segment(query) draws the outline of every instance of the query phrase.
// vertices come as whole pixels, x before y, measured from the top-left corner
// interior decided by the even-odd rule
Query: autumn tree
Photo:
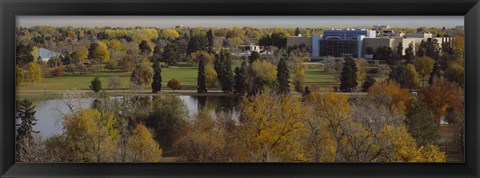
[[[136,66],[134,70],[133,70],[130,78],[130,82],[135,85],[138,86],[142,87],[150,84],[151,83],[154,71],[153,70],[150,62],[146,60],[143,61],[143,62]]]
[[[153,67],[153,72],[154,70],[152,85],[151,83],[152,88],[152,92],[155,93],[159,93],[157,92],[161,91],[162,83],[162,78],[161,74],[162,70],[159,61],[155,61]]]
[[[29,79],[31,83],[36,82],[38,82],[42,80],[42,69],[41,65],[34,62],[30,62],[32,63],[28,63],[27,68]]]
[[[267,90],[271,90],[276,88],[277,86],[276,80],[277,68],[275,65],[265,60],[257,60],[251,64],[250,68],[253,81],[249,89],[249,93],[250,95],[258,93]]]
[[[424,86],[425,77],[431,73],[435,62],[432,58],[424,56],[416,59],[414,64],[417,71],[420,75],[422,78],[422,86]]]
[[[340,81],[343,67],[344,63],[344,59],[336,59],[332,57],[327,57],[325,60],[326,65],[325,66],[325,71],[330,73],[334,74],[334,76],[335,80]]]
[[[141,124],[138,124],[133,131],[131,136],[128,138],[127,149],[128,150],[127,155],[126,161],[131,162],[157,162],[161,159],[162,155],[162,150],[157,142],[153,139],[153,135],[148,129],[148,128]]]
[[[345,57],[345,62],[342,69],[341,77],[340,82],[341,80],[340,90],[346,92],[351,92],[357,85],[357,68],[355,62],[352,58],[348,57],[346,59]]]
[[[402,74],[406,75],[404,76],[405,82],[405,86],[409,88],[410,90],[417,87],[419,83],[419,75],[416,70],[414,65],[410,64],[407,64],[404,69],[405,69],[405,72]]]
[[[245,97],[242,102],[243,110],[241,116],[241,123],[238,127],[239,135],[238,152],[235,159],[241,162],[266,162],[303,161],[304,157],[300,140],[301,133],[303,125],[302,121],[303,109],[301,102],[295,102],[295,99],[289,96],[281,97],[277,95],[273,95],[268,93],[262,93],[255,96],[251,99]]]
[[[96,42],[91,44],[89,50],[88,48],[89,53],[88,54],[88,58],[93,60],[98,63],[104,63],[109,61],[110,59],[110,53],[105,43],[101,42]]]
[[[404,114],[408,113],[411,108],[412,99],[410,97],[408,90],[400,87],[395,81],[389,80],[390,81],[378,82],[371,86],[367,95],[372,98],[379,103],[383,103],[388,106],[393,113],[397,113]]]
[[[217,87],[218,83],[218,80],[217,73],[212,65],[211,66],[210,64],[206,66],[205,71],[205,78],[206,86],[210,88]]]
[[[289,82],[290,76],[290,72],[287,65],[286,60],[286,58],[282,58],[278,64],[277,67],[277,71],[276,75],[279,86],[279,92],[286,94],[288,94],[290,90],[290,80]]]
[[[119,77],[117,76],[112,76],[108,78],[108,87],[111,89],[115,90],[120,88],[121,86],[121,82]]]
[[[88,49],[84,47],[81,47],[77,49],[71,54],[73,62],[73,63],[77,64],[81,64],[85,62],[89,57],[89,51]]]
[[[363,83],[365,81],[367,74],[368,61],[364,59],[359,59],[356,64],[357,70],[357,80],[359,83]]]
[[[23,69],[20,69],[17,65],[16,67],[16,86],[20,86],[21,84],[24,80],[24,74],[22,70]]]
[[[422,88],[419,93],[419,97],[422,102],[427,104],[429,111],[433,113],[434,119],[436,124],[439,125],[440,123],[440,119],[445,116],[448,108],[452,108],[455,110],[460,110],[463,106],[463,105],[460,99],[461,95],[458,86],[454,83],[449,82],[443,79],[439,79],[433,83],[433,85],[426,87]]]
[[[180,82],[174,79],[170,79],[172,80],[168,81],[167,86],[168,87],[173,90],[174,93],[174,90],[178,90],[181,89],[182,86],[181,86]]]
[[[307,57],[294,57],[292,60],[291,70],[294,75],[293,78],[293,82],[295,91],[299,92],[303,92],[305,85],[304,87],[305,79],[305,70],[306,66],[302,63],[304,62],[309,58]]]

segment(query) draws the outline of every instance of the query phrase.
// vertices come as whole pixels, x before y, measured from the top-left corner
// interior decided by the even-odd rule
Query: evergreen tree
[[[88,87],[96,93],[100,91],[102,88],[101,79],[100,81],[99,77],[95,77],[91,82],[91,85]]]
[[[162,57],[165,62],[168,66],[172,66],[177,64],[177,61],[180,57],[179,49],[177,45],[177,43],[171,42],[173,43],[168,43],[164,49],[162,55]]]
[[[357,71],[356,64],[354,60],[350,57],[346,57],[345,60],[345,61],[341,74],[341,81],[340,90],[346,92],[351,92],[353,88],[355,88],[357,85],[356,79],[357,79],[356,75]]]
[[[139,45],[140,53],[144,55],[146,55],[150,54],[152,50],[147,41],[146,40],[142,40],[140,44]]]
[[[199,58],[198,74],[197,79],[197,93],[206,93],[207,91],[205,81],[206,78],[205,73],[205,66],[206,64],[204,55],[200,55]]]
[[[235,70],[235,82],[234,93],[239,94],[243,94],[246,90],[246,82],[248,75],[248,69],[247,65],[245,61],[244,60],[239,68],[238,66]]]
[[[369,88],[375,84],[376,82],[376,81],[371,75],[367,75],[367,76],[363,84],[362,85],[362,90],[363,92],[367,92]]]
[[[407,47],[405,51],[405,55],[404,57],[406,60],[407,65],[409,63],[413,63],[413,61],[415,58],[413,46],[413,43],[410,43],[408,47]]]
[[[20,119],[20,124],[17,124],[17,134],[16,139],[17,137],[17,142],[22,139],[32,139],[32,133],[39,133],[38,131],[34,131],[33,128],[37,123],[36,122],[38,121],[35,117],[36,110],[35,112],[34,109],[35,107],[30,100],[25,99],[21,101],[17,101],[16,114],[16,119]]]
[[[259,59],[259,53],[255,51],[253,51],[248,58],[249,64],[251,64],[257,60]]]
[[[416,54],[417,57],[423,57],[425,54],[424,47],[425,49],[425,43],[423,40],[420,44],[420,46]]]
[[[204,35],[193,35],[195,36],[191,36],[189,41],[188,44],[186,52],[187,55],[191,55],[190,54],[200,50],[206,50],[207,46],[207,40]]]
[[[152,92],[155,93],[159,93],[157,92],[161,91],[162,83],[162,78],[161,74],[162,70],[159,61],[155,61],[153,67],[154,72],[152,84],[151,83],[152,88]]]
[[[214,43],[214,37],[212,29],[211,29],[207,31],[207,35],[208,47],[208,51],[209,53],[213,53]]]
[[[214,63],[214,68],[217,73],[217,76],[220,82],[221,87],[223,92],[228,93],[232,92],[233,90],[234,78],[232,68],[232,63],[230,53],[226,52],[222,50],[216,57],[216,59]]]
[[[439,136],[439,130],[437,124],[436,124],[432,115],[429,111],[427,105],[423,104],[418,101],[416,101],[413,108],[411,110],[407,115],[405,122],[408,128],[409,133],[414,137],[418,145],[425,146],[431,144],[436,141]]]
[[[295,30],[295,36],[299,36],[297,35],[301,34],[301,32],[299,28],[297,27]]]
[[[399,43],[396,50],[396,54],[400,56],[401,59],[403,56],[403,46],[402,42],[399,42]]]
[[[290,89],[289,83],[290,73],[286,62],[286,58],[282,58],[278,64],[277,67],[277,79],[279,86],[279,92],[284,94],[288,94]]]
[[[433,65],[432,73],[431,71],[429,79],[428,81],[431,86],[436,78],[437,79],[441,77],[440,65],[438,61]]]
[[[29,44],[25,44],[21,43],[20,44],[16,46],[16,63],[18,66],[22,66],[29,63],[33,61],[35,57],[32,54],[33,47]]]
[[[405,78],[405,65],[395,65],[392,69],[392,70],[389,75],[389,80],[393,80],[397,82],[401,87],[406,87],[407,85],[407,80]]]

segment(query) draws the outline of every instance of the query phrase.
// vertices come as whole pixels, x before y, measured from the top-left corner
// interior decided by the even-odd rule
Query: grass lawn
[[[124,89],[129,88],[130,82],[130,72],[100,72],[96,73],[88,73],[85,75],[74,75],[76,76],[66,75],[61,77],[47,78],[43,78],[41,82],[37,82],[32,84],[28,82],[23,82],[21,86],[20,85],[20,90],[45,90],[44,86],[48,90],[57,90],[74,89],[72,88],[81,89],[89,89],[90,82],[94,77],[99,77],[102,82],[102,87],[107,89],[108,85],[108,78],[112,76],[116,76],[120,77],[121,83],[121,88]],[[184,67],[180,68],[162,68],[162,87],[167,90],[167,82],[174,78],[179,81],[183,85],[182,89],[196,89],[197,75],[197,69],[193,67]]]

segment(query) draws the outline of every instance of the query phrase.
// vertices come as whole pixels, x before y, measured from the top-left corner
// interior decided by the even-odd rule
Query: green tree
[[[424,86],[425,77],[431,73],[433,69],[435,61],[432,58],[425,56],[423,57],[417,58],[415,62],[415,67],[417,71],[420,75],[422,78],[422,86]]]
[[[21,84],[24,80],[24,75],[22,70],[17,66],[16,69],[16,86],[20,86]]]
[[[238,94],[242,94],[245,92],[246,88],[248,73],[248,69],[247,65],[245,61],[243,61],[240,67],[236,67],[234,73],[235,71],[235,74],[234,93]]]
[[[22,66],[29,63],[33,62],[34,58],[34,57],[32,54],[33,49],[31,45],[29,44],[28,44],[21,43],[16,46],[16,63],[18,66]]]
[[[17,101],[16,114],[16,118],[21,122],[15,126],[17,126],[17,133],[16,137],[18,142],[22,139],[33,139],[32,134],[35,133],[39,133],[38,131],[34,131],[33,128],[37,123],[36,122],[38,121],[35,117],[36,110],[35,112],[34,109],[35,107],[30,100],[25,99],[21,101]]]
[[[165,47],[162,54],[162,57],[165,62],[168,66],[173,66],[177,64],[177,62],[180,58],[180,54],[178,45],[175,43],[168,43]]]
[[[440,62],[436,61],[434,62],[436,63],[434,63],[432,71],[431,70],[430,76],[428,82],[431,86],[433,84],[434,80],[436,80],[440,78],[441,76],[441,69]]]
[[[209,29],[206,34],[207,34],[208,48],[209,49],[207,49],[209,53],[213,53],[214,43],[214,39],[215,41],[212,29]]]
[[[142,40],[140,44],[139,45],[140,53],[144,55],[147,55],[151,53],[152,51],[151,47],[150,46],[146,40]]]
[[[197,79],[197,93],[205,93],[207,92],[206,85],[206,76],[205,72],[206,60],[204,56],[205,55],[200,55],[199,60],[198,72]]]
[[[367,92],[370,87],[374,85],[376,81],[371,75],[367,75],[367,76],[363,84],[362,85],[362,90],[363,92]]]
[[[396,53],[401,59],[403,56],[403,47],[404,49],[402,42],[399,42],[399,43],[396,49]]]
[[[408,47],[405,49],[405,53],[404,58],[406,59],[406,63],[413,63],[413,62],[415,59],[414,51],[413,47],[413,43],[414,42],[410,43]]]
[[[355,62],[352,58],[348,57],[345,58],[345,63],[344,63],[341,75],[341,83],[340,87],[341,91],[347,92],[351,92],[353,88],[355,88],[357,85],[357,80],[356,82],[357,76],[357,68]]]
[[[191,37],[188,43],[187,50],[186,49],[186,54],[189,55],[194,52],[201,50],[206,50],[208,43],[208,42],[204,35],[195,35]]]
[[[232,64],[231,57],[230,53],[223,51],[221,51],[216,57],[214,64],[215,71],[217,72],[217,76],[220,82],[221,87],[223,92],[228,93],[232,92],[233,91],[234,79],[234,75],[232,69]]]
[[[162,70],[159,61],[155,61],[153,67],[154,72],[152,84],[151,83],[152,88],[152,92],[155,93],[159,93],[157,92],[161,91],[162,83],[162,78],[161,74]]]
[[[449,65],[445,73],[445,76],[448,81],[457,83],[457,84],[463,88],[465,83],[464,81],[465,71],[464,67],[459,64],[455,63],[453,63]]]
[[[439,130],[432,115],[428,109],[427,105],[424,104],[419,101],[415,101],[412,110],[407,114],[407,118],[405,119],[405,123],[408,127],[408,131],[415,139],[417,144],[423,146],[434,143],[439,136]]]
[[[288,94],[290,90],[290,86],[289,82],[290,76],[290,72],[286,63],[286,58],[282,58],[278,64],[277,67],[277,80],[279,84],[279,92],[284,94]]]
[[[259,59],[259,53],[255,51],[253,51],[248,58],[249,64],[251,64],[257,60]]]
[[[415,65],[409,64],[407,64],[405,68],[404,76],[405,82],[405,86],[409,88],[410,90],[417,87],[419,83],[419,75],[414,66]]]
[[[95,77],[90,83],[91,83],[89,87],[92,90],[96,93],[100,91],[102,88],[101,79],[100,81],[99,77]]]
[[[154,73],[150,62],[148,60],[144,60],[141,64],[137,65],[134,70],[133,70],[131,75],[130,80],[131,83],[142,87],[150,84],[152,80],[153,74]]]

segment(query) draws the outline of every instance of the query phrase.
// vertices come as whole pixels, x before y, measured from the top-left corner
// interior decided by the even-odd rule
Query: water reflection
[[[34,130],[39,131],[44,139],[55,134],[61,134],[63,131],[62,127],[63,117],[66,115],[71,113],[71,110],[63,100],[59,99],[57,100],[50,100],[34,102],[36,112],[35,116],[38,120],[37,125],[34,126]],[[212,113],[212,116],[216,117],[216,113],[224,112],[230,115],[234,121],[239,119],[239,113],[238,104],[240,99],[238,97],[226,96],[193,96],[184,95],[180,96],[175,96],[183,101],[188,110],[190,117],[197,113],[201,109],[203,108]],[[79,101],[73,102],[74,107],[83,108],[91,108],[95,103],[95,98],[84,98]],[[111,99],[119,99],[119,97]]]

